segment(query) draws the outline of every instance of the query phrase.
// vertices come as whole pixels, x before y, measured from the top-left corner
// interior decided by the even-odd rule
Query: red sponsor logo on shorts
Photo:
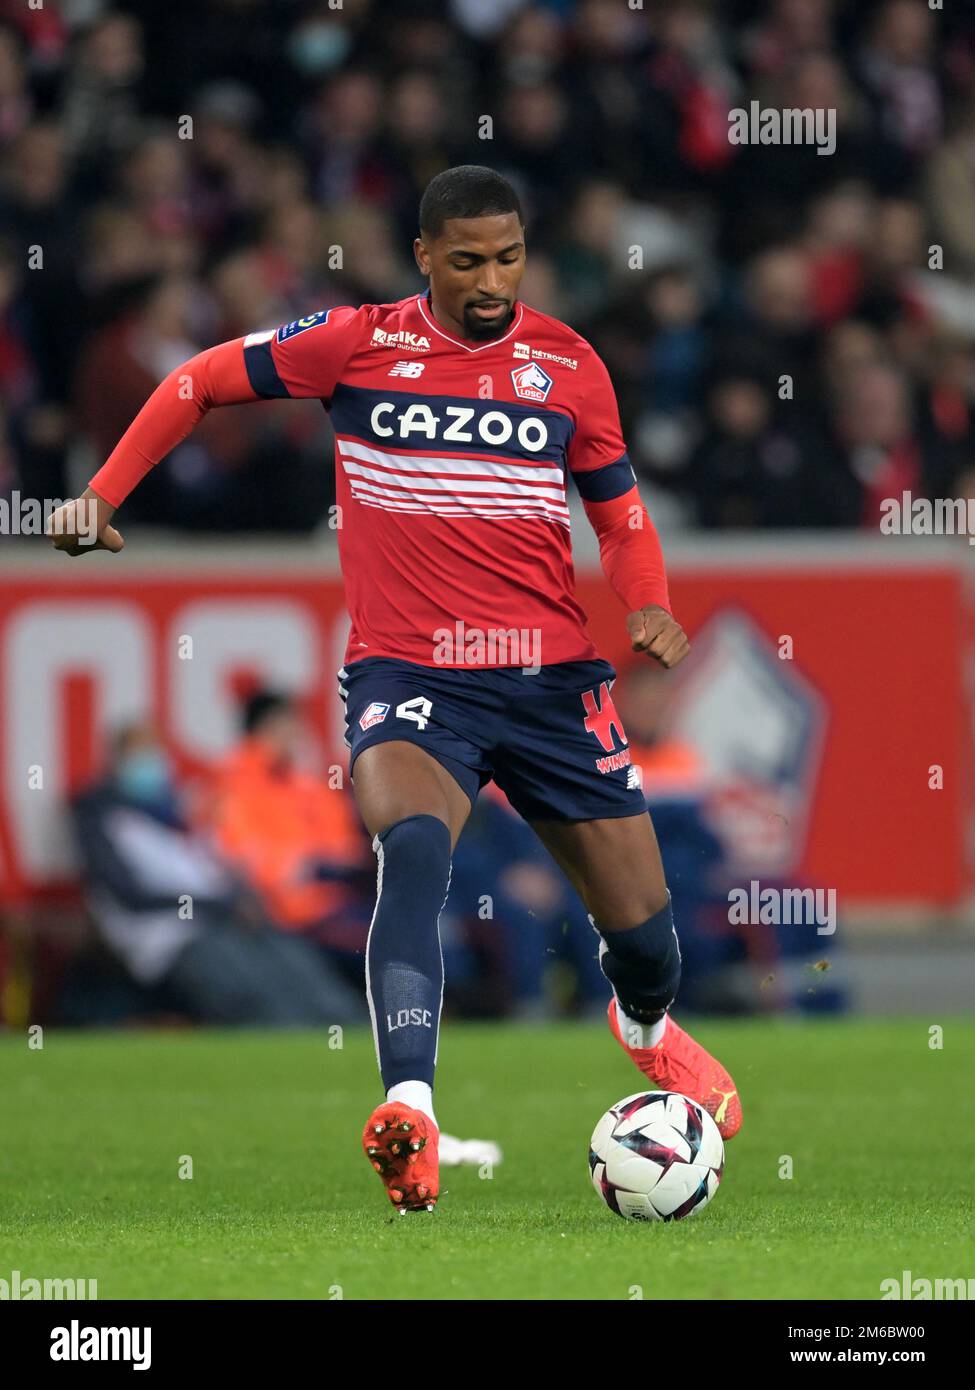
[[[607,756],[595,759],[595,766],[602,775],[630,765],[631,761],[631,750],[627,748]]]
[[[602,747],[608,752],[612,752],[616,746],[613,734],[614,730],[619,737],[619,742],[625,745],[627,741],[621,720],[616,709],[607,682],[603,681],[599,689],[599,701],[597,705],[596,690],[583,691],[581,697],[586,713],[584,724],[585,729],[597,737]]]

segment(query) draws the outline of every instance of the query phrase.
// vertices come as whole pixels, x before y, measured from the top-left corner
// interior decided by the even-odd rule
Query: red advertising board
[[[845,903],[956,905],[966,889],[964,814],[971,772],[967,703],[963,695],[963,583],[955,566],[869,566],[848,562],[767,568],[674,568],[671,590],[676,613],[700,645],[710,625],[738,614],[763,634],[776,661],[780,637],[792,638],[791,659],[778,663],[782,672],[799,677],[821,702],[822,740],[818,765],[809,768],[804,789],[806,830],[796,871],[810,883],[834,886]],[[613,610],[591,600],[590,580],[582,583],[597,641],[609,659],[626,661],[626,641]]]
[[[671,559],[674,608],[695,642],[678,690],[681,730],[736,789],[733,819],[774,825],[780,869],[812,883],[834,887],[846,904],[954,906],[967,888],[963,820],[972,780],[961,652],[968,622],[962,573],[950,558],[923,564],[861,562],[804,553],[793,561]],[[347,629],[338,577],[305,561],[245,560],[239,547],[221,559],[186,551],[159,564],[141,557],[107,562],[101,557],[0,571],[0,859],[3,897],[10,900],[70,882],[73,862],[63,814],[64,796],[95,772],[107,731],[130,717],[154,716],[184,771],[199,770],[229,745],[236,732],[236,701],[243,684],[260,679],[304,693],[322,767],[345,760],[335,673],[341,663]],[[579,575],[579,592],[600,650],[622,670],[630,659],[622,610],[598,571]]]

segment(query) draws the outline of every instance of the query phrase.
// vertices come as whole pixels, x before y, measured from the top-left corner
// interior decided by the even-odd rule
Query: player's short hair
[[[421,199],[419,210],[419,222],[421,233],[434,238],[441,234],[448,219],[498,215],[515,212],[523,226],[524,220],[519,196],[510,182],[496,171],[485,166],[461,165],[444,170],[429,182]]]

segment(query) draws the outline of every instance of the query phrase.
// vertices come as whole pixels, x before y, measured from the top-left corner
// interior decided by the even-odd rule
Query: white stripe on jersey
[[[564,473],[558,465],[542,465],[519,461],[504,461],[493,458],[442,457],[438,456],[390,453],[367,446],[355,441],[339,437],[337,441],[341,456],[383,466],[400,472],[447,473],[469,473],[502,480],[564,484]]]
[[[384,472],[355,463],[343,459],[344,470],[355,488],[361,480],[384,486],[384,490],[400,492],[417,497],[425,493],[447,492],[458,498],[469,496],[483,500],[478,494],[507,499],[514,497],[530,497],[545,500],[565,510],[564,493],[559,487],[547,492],[530,483],[512,482],[503,483],[479,479],[456,479],[425,473],[417,480],[415,475]]]
[[[489,496],[465,491],[471,484],[465,484],[465,490],[458,492],[451,489],[448,480],[424,479],[426,483],[442,483],[441,490],[389,484],[384,478],[380,484],[366,479],[349,477],[353,497],[359,498],[368,495],[377,499],[386,498],[395,501],[408,502],[423,508],[449,506],[462,509],[466,507],[488,515],[498,508],[523,507],[569,521],[569,512],[563,501],[534,492],[529,488],[512,487],[502,493],[488,483],[493,493]]]
[[[340,460],[355,499],[391,511],[488,518],[520,516],[554,520],[568,527],[571,518],[566,503],[563,470],[556,465],[542,466],[490,458],[435,457],[427,455],[391,453],[339,437],[338,442]]]

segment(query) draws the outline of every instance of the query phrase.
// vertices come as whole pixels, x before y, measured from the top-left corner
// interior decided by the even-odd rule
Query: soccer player
[[[736,1088],[726,1069],[671,1018],[682,966],[659,850],[611,691],[616,671],[596,653],[575,595],[566,491],[571,477],[599,539],[602,567],[625,608],[632,647],[670,669],[686,656],[689,642],[670,610],[662,553],[627,459],[611,378],[591,346],[571,329],[517,299],[526,256],[524,221],[516,191],[495,170],[462,165],[437,174],[422,195],[414,257],[430,288],[395,303],[330,309],[205,350],[172,372],[153,393],[81,498],[56,511],[48,527],[55,546],[71,554],[123,548],[112,514],[138,482],[214,406],[287,397],[321,398],[335,426],[340,552],[351,630],[340,679],[356,802],[378,857],[377,899],[366,948],[367,992],[385,1097],[364,1126],[363,1147],[398,1211],[432,1209],[438,1197],[438,1131],[432,1098],[443,984],[438,922],[448,889],[452,851],[481,787],[492,778],[535,830],[581,896],[598,935],[601,966],[612,987],[609,1028],[643,1074],[661,1088],[687,1093],[709,1110],[726,1140],[738,1131],[743,1116]]]

